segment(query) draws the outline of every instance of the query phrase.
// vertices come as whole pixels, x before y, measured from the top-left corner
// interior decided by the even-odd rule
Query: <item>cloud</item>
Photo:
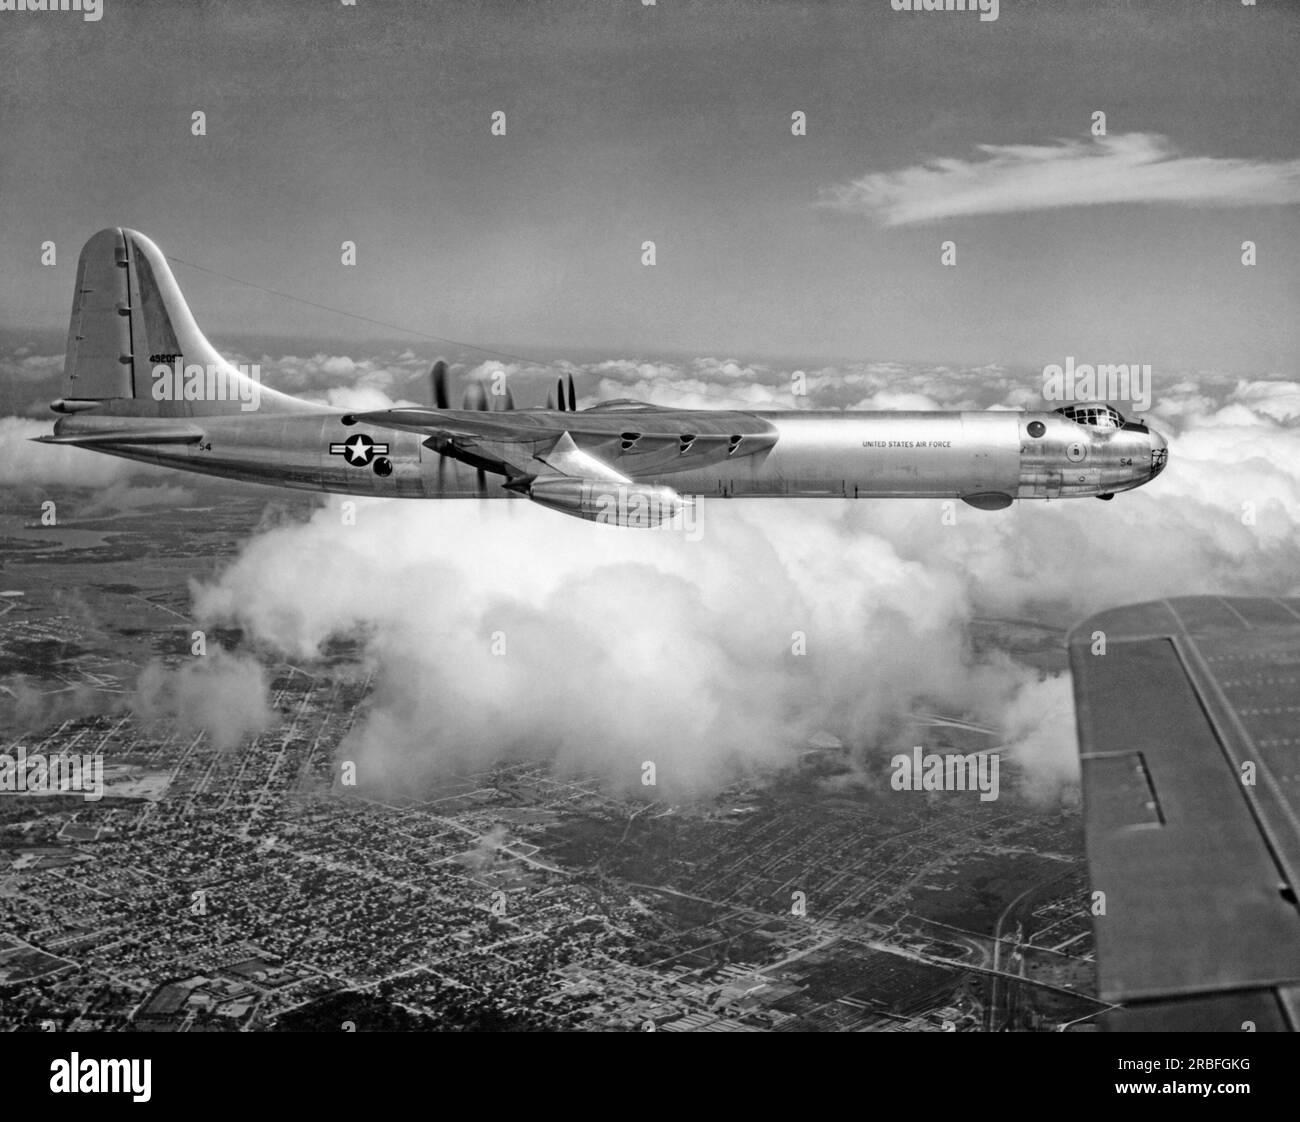
[[[120,480],[110,485],[88,503],[77,510],[78,517],[90,517],[103,513],[115,513],[155,507],[174,508],[195,502],[195,491],[172,482],[164,482],[151,486],[131,486]]]
[[[1211,206],[1240,206],[1300,203],[1300,160],[1269,161],[1181,155],[1167,138],[1156,134],[1130,133],[1084,141],[1065,138],[1052,145],[979,145],[983,159],[968,160],[945,158],[891,172],[872,173],[823,191],[820,203],[825,207],[870,215],[886,226],[904,226],[969,215],[1013,213],[1066,207],[1126,203],[1176,203]]]
[[[1032,799],[1045,799],[1070,786],[1078,777],[1077,739],[1071,681],[1068,675],[1058,675],[1025,684],[1009,701],[1000,715],[1004,739],[1001,756],[1017,768],[1022,779],[1022,790]]]
[[[71,446],[36,444],[31,438],[52,433],[52,422],[10,416],[0,418],[0,486],[25,485],[107,487],[133,474],[151,469],[120,458],[107,456]]]
[[[969,608],[960,577],[900,558],[887,541],[790,503],[718,512],[700,543],[669,532],[628,533],[562,518],[526,503],[364,504],[354,526],[345,526],[332,505],[305,522],[260,535],[218,581],[199,590],[195,608],[200,620],[237,622],[254,640],[296,657],[317,655],[331,635],[359,636],[378,682],[374,705],[342,752],[357,761],[362,780],[408,783],[441,767],[514,755],[546,757],[568,771],[593,771],[630,790],[640,790],[643,764],[655,763],[658,793],[708,789],[746,772],[792,762],[809,735],[823,728],[878,734],[922,696],[979,709],[1014,693],[1024,672],[1006,663],[973,667],[960,633]],[[312,583],[294,579],[302,555],[316,558]]]
[[[31,355],[28,347],[19,347],[8,355],[0,356],[0,376],[10,381],[27,381],[38,382],[61,373],[64,365],[64,355]]]
[[[1242,381],[1238,385],[1233,400],[1250,405],[1255,411],[1279,422],[1300,421],[1300,383],[1292,381]]]
[[[231,655],[218,647],[172,669],[159,660],[149,663],[141,673],[127,707],[145,721],[167,716],[177,719],[182,727],[192,732],[204,731],[216,748],[231,748],[247,736],[263,731],[271,726],[275,717],[267,702],[268,683],[266,671],[256,659],[247,655]]]
[[[21,674],[0,677],[0,716],[12,730],[43,728],[60,721],[110,711],[117,706],[117,697],[83,684],[62,685],[55,689],[40,678]]]

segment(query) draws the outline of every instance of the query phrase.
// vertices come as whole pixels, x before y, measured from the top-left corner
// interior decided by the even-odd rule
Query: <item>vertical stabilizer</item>
[[[72,413],[98,401],[114,414],[165,417],[194,417],[244,411],[302,412],[317,407],[261,386],[258,372],[241,370],[225,360],[201,333],[162,252],[146,236],[127,228],[107,228],[90,237],[79,258],[66,353],[62,400],[55,409]]]

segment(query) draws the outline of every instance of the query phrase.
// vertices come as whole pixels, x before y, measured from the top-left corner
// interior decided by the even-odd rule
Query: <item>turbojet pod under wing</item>
[[[470,383],[461,409],[447,408],[445,363],[434,365],[434,407],[347,412],[303,401],[263,385],[261,370],[233,366],[202,335],[162,252],[146,237],[127,228],[101,230],[85,244],[78,265],[59,413],[53,436],[40,439],[196,472],[316,491],[411,498],[529,498],[554,510],[622,525],[654,525],[699,495],[730,497],[953,498],[983,509],[999,509],[1019,498],[1109,497],[1147,482],[1163,468],[1167,452],[1160,435],[1104,406],[1068,408],[1054,412],[846,412],[671,409],[628,400],[606,401],[578,411],[573,385],[561,383],[554,409],[514,409],[511,394],[488,394],[480,383]]]

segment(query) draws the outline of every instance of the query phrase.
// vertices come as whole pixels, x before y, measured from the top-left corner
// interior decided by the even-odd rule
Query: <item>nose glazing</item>
[[[1164,437],[1152,428],[1150,432],[1150,442],[1151,446],[1150,461],[1151,466],[1149,478],[1153,478],[1162,472],[1167,464],[1168,456],[1167,442]]]

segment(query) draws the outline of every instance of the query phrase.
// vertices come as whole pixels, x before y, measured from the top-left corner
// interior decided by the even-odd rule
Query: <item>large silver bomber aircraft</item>
[[[314,491],[417,498],[526,498],[566,514],[624,525],[657,525],[695,497],[952,498],[985,510],[1004,509],[1016,499],[1090,496],[1105,499],[1151,480],[1167,462],[1166,442],[1158,433],[1106,406],[1073,405],[1052,412],[796,411],[677,410],[629,400],[606,401],[578,411],[571,377],[548,409],[514,409],[509,393],[488,394],[481,383],[470,384],[461,409],[447,409],[446,367],[439,362],[433,372],[435,406],[350,413],[310,403],[268,388],[223,359],[200,331],[162,253],[148,238],[128,228],[107,228],[93,235],[80,255],[67,347],[63,395],[51,408],[60,415],[53,434],[39,439],[195,472]]]

